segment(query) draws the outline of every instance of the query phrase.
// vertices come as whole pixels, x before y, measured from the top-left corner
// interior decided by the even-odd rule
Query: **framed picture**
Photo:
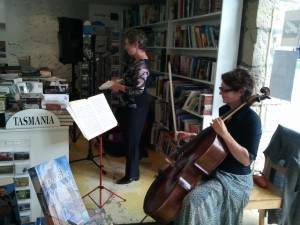
[[[12,165],[3,165],[5,166],[0,166],[0,174],[13,174],[14,170],[14,166]]]
[[[30,190],[28,189],[26,190],[16,190],[16,196],[18,200],[30,199]]]
[[[14,153],[12,152],[0,152],[0,161],[13,161]]]
[[[5,41],[0,41],[0,58],[6,58],[6,52]]]
[[[14,155],[14,160],[28,160],[29,158],[29,152],[15,152]]]
[[[29,177],[15,177],[14,180],[15,187],[25,187],[29,185]]]

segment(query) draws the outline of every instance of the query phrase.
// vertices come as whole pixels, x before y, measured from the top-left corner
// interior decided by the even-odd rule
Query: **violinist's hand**
[[[117,82],[116,82],[111,86],[111,90],[115,92],[122,91],[124,92],[125,90],[125,86]]]
[[[214,130],[220,137],[224,137],[228,132],[227,128],[224,122],[221,118],[216,118],[215,120],[214,118],[210,124]]]
[[[186,142],[190,141],[191,139],[192,138],[198,134],[194,133],[191,133],[183,131],[177,131],[177,140],[180,140],[178,141],[182,140]]]

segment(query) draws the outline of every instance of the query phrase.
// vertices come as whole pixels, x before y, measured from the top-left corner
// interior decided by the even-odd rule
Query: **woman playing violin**
[[[213,119],[211,125],[215,132],[223,139],[229,150],[228,154],[216,170],[211,173],[210,175],[199,181],[197,185],[185,196],[181,211],[174,221],[176,225],[205,225],[209,224],[220,225],[242,225],[243,209],[248,202],[250,193],[253,186],[253,182],[250,165],[254,161],[256,157],[261,136],[261,122],[259,116],[246,104],[229,119],[225,122],[220,118]],[[248,71],[242,68],[238,68],[223,74],[220,90],[220,94],[225,104],[219,110],[220,116],[237,106],[246,101],[252,94],[254,86],[254,81]],[[178,139],[185,139],[191,135],[189,133],[179,132]]]

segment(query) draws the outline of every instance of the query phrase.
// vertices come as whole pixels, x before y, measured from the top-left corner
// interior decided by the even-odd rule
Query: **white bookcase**
[[[173,74],[173,78],[178,77],[195,82],[205,83],[213,89],[213,97],[212,114],[210,115],[198,116],[203,119],[202,124],[203,128],[207,127],[212,118],[218,117],[218,109],[222,104],[222,100],[219,94],[219,87],[221,83],[221,76],[223,73],[231,70],[237,66],[237,60],[239,45],[241,21],[243,6],[243,1],[237,0],[223,0],[221,11],[177,19],[173,19],[174,17],[172,13],[177,9],[179,14],[178,6],[174,8],[174,0],[167,0],[164,12],[160,11],[159,14],[166,14],[162,16],[158,18],[166,18],[166,20],[153,23],[149,19],[144,22],[142,26],[133,26],[137,28],[154,31],[154,34],[159,33],[165,34],[166,38],[165,44],[157,45],[156,34],[150,38],[151,45],[148,47],[148,51],[155,55],[162,60],[166,60],[162,68],[154,66],[153,71],[161,74],[167,76],[168,71],[167,62],[167,56],[171,54],[181,55],[195,57],[210,57],[216,60],[214,71],[215,73],[213,81],[194,79],[183,76],[180,74]],[[174,47],[174,34],[177,26],[195,26],[206,25],[204,24],[215,25],[219,25],[219,34],[218,47]],[[196,0],[184,0],[190,4],[198,4]],[[151,7],[151,3],[140,8],[140,9],[148,11],[144,8]],[[216,0],[211,0],[210,3],[215,5]],[[138,17],[142,20],[141,18],[147,18],[147,15]],[[150,90],[151,95],[155,93],[155,90]],[[181,0],[177,0],[178,4],[180,4]],[[154,8],[158,8],[156,5]]]
[[[239,0],[222,0],[222,10],[220,11],[201,15],[178,19],[171,19],[141,26],[136,26],[136,28],[150,29],[156,31],[166,31],[166,45],[156,46],[149,46],[148,50],[160,54],[163,49],[166,55],[170,54],[174,54],[192,56],[212,57],[216,59],[215,77],[214,82],[185,78],[195,81],[209,84],[214,89],[213,93],[214,95],[213,102],[212,117],[218,117],[218,108],[222,105],[222,101],[219,95],[219,88],[221,81],[221,77],[222,73],[229,71],[237,66],[237,60],[239,44],[241,22],[243,7],[243,1]],[[174,47],[174,32],[177,25],[185,26],[198,25],[202,25],[205,24],[220,25],[220,33],[218,47],[216,48],[211,47],[203,48],[198,47],[194,48],[189,47],[185,48],[179,47]],[[173,8],[173,0],[167,0],[165,9],[169,9]],[[165,18],[174,18],[170,14],[170,10],[165,10]],[[204,122],[204,128],[207,124],[206,120],[211,120],[211,116],[203,116]],[[168,73],[167,68],[167,59],[165,59],[166,63],[165,67],[160,72]],[[185,77],[178,75],[172,75],[175,77]]]

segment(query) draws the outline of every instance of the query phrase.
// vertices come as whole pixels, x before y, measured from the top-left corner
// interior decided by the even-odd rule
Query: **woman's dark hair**
[[[222,81],[228,86],[232,88],[234,91],[238,91],[239,89],[243,88],[245,89],[245,93],[244,94],[241,98],[242,101],[245,101],[252,95],[255,83],[252,77],[246,69],[241,68],[237,68],[233,70],[225,73],[221,76]]]
[[[128,29],[130,30],[126,30],[123,35],[124,39],[128,38],[127,39],[130,44],[138,43],[140,49],[146,51],[147,47],[147,39],[143,30],[133,29]]]

